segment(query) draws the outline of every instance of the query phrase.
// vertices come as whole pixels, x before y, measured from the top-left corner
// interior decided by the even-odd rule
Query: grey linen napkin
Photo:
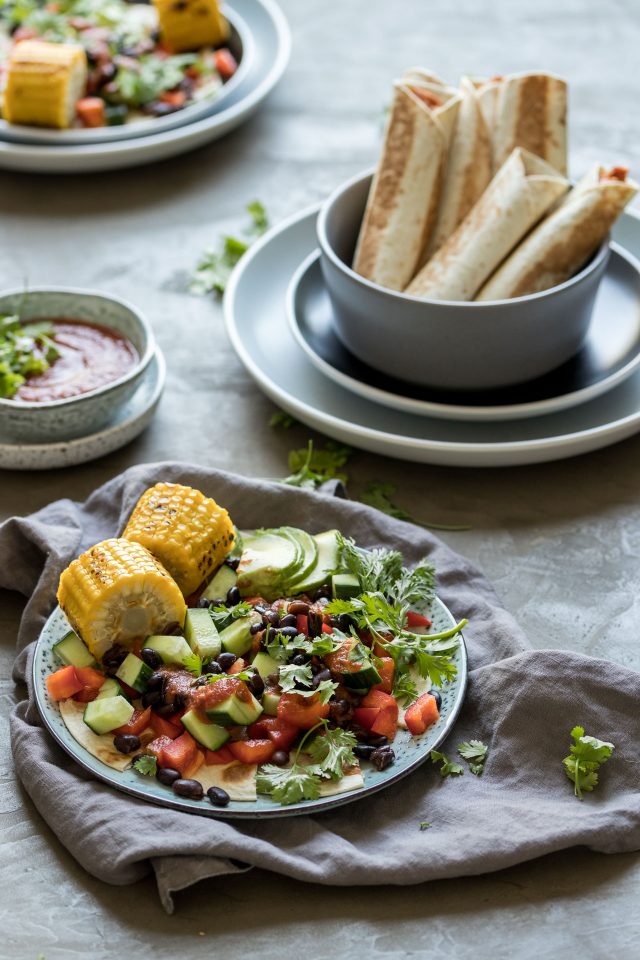
[[[615,664],[564,651],[532,649],[479,570],[427,532],[336,496],[321,495],[177,463],[138,465],[97,490],[85,503],[59,500],[26,519],[14,518],[0,526],[0,586],[21,592],[28,600],[19,632],[14,680],[28,686],[28,695],[15,707],[10,728],[17,773],[39,811],[71,854],[92,874],[111,884],[132,883],[154,869],[164,908],[173,911],[172,894],[203,878],[239,872],[256,866],[307,881],[338,885],[408,883],[488,872],[577,844],[608,853],[640,849],[640,800],[637,747],[640,740],[640,674]],[[189,814],[153,806],[129,797],[92,778],[53,742],[43,727],[34,702],[30,676],[34,642],[53,607],[59,574],[75,555],[101,539],[118,534],[142,490],[161,479],[192,484],[227,507],[239,527],[296,525],[314,532],[335,526],[364,546],[382,545],[401,550],[408,565],[428,555],[438,571],[439,594],[455,615],[471,620],[464,633],[469,650],[470,681],[464,709],[445,749],[453,759],[458,742],[477,737],[490,747],[484,775],[443,779],[429,762],[399,783],[375,795],[320,815],[247,823],[201,818],[195,831]],[[580,803],[561,767],[575,723],[617,746],[613,757],[602,770],[600,787]]]

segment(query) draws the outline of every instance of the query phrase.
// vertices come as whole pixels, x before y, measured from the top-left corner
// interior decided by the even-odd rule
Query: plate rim
[[[388,776],[383,781],[342,794],[310,801],[301,801],[295,804],[259,810],[214,807],[203,802],[177,797],[170,792],[158,796],[150,795],[143,789],[145,780],[141,779],[141,787],[118,782],[117,775],[122,771],[116,771],[104,764],[105,774],[84,758],[84,753],[99,763],[69,732],[69,737],[77,750],[72,750],[51,721],[48,714],[49,707],[43,696],[38,670],[45,643],[45,635],[53,619],[65,615],[57,604],[44,623],[34,644],[28,674],[31,679],[35,703],[44,727],[66,754],[94,777],[118,791],[156,805],[213,819],[253,821],[267,819],[279,819],[293,816],[316,815],[368,797],[400,781],[426,763],[432,750],[437,749],[448,737],[459,715],[465,700],[468,686],[468,653],[462,630],[458,635],[460,639],[459,646],[458,686],[451,709],[439,734],[428,750],[423,751],[402,770]],[[451,611],[437,594],[434,599],[453,626],[457,623]],[[233,803],[249,807],[248,801],[232,801]]]
[[[321,258],[321,250],[316,247],[301,263],[292,275],[287,289],[285,306],[289,327],[299,345],[314,365],[328,378],[338,383],[345,389],[365,399],[392,409],[420,416],[429,416],[439,419],[470,422],[501,422],[545,415],[571,409],[606,393],[626,380],[640,365],[640,339],[637,344],[635,356],[620,368],[588,386],[541,400],[512,404],[496,404],[489,406],[457,404],[415,399],[391,392],[362,381],[338,369],[316,352],[304,336],[296,307],[299,291],[305,279]],[[640,260],[617,241],[609,241],[611,250],[631,267],[640,279]]]

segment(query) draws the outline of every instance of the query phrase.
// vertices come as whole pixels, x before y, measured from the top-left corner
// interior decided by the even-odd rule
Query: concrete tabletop
[[[59,497],[81,498],[131,464],[170,458],[203,463],[257,477],[285,475],[287,450],[304,445],[310,433],[302,426],[275,432],[268,425],[273,406],[244,372],[225,338],[219,304],[185,294],[185,279],[201,252],[223,230],[238,229],[246,202],[261,198],[274,222],[318,200],[347,177],[373,163],[391,80],[405,67],[421,63],[454,80],[461,72],[489,75],[535,68],[557,71],[570,81],[572,173],[577,176],[594,160],[640,167],[636,93],[640,23],[635,0],[537,0],[528,4],[501,0],[352,0],[328,4],[319,0],[282,0],[295,37],[291,67],[263,110],[234,135],[176,161],[110,174],[66,178],[0,173],[0,259],[3,286],[55,283],[98,288],[125,296],[147,309],[168,362],[168,386],[153,424],[138,440],[111,456],[79,468],[43,473],[0,472],[0,518],[28,513]],[[22,605],[20,597],[0,592],[2,746],[0,765],[0,958],[5,958],[174,957],[329,957],[556,958],[569,951],[587,958],[640,956],[640,857],[568,851],[495,874],[408,888],[329,889],[257,872],[238,878],[207,882],[177,896],[174,916],[164,915],[151,878],[131,888],[111,888],[84,873],[48,829],[14,777],[8,742],[8,714],[18,693],[10,680],[14,640]],[[397,484],[396,499],[420,518],[472,526],[467,532],[441,534],[451,546],[479,563],[536,647],[572,649],[639,668],[640,609],[635,595],[640,576],[640,437],[594,454],[543,466],[481,471],[418,466],[356,452],[350,468],[353,497],[372,479]]]

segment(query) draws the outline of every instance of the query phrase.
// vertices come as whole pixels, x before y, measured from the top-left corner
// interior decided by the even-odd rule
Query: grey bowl
[[[317,223],[322,271],[335,316],[336,333],[348,350],[362,361],[392,377],[423,386],[459,390],[476,390],[509,386],[541,376],[564,363],[579,350],[587,334],[599,284],[605,271],[610,251],[606,241],[586,266],[568,281],[543,292],[519,298],[492,302],[461,302],[425,300],[383,288],[352,271],[351,264],[373,173],[360,174],[336,190],[322,206]]]
[[[145,375],[155,351],[155,340],[148,321],[134,306],[116,297],[91,291],[59,287],[34,287],[25,294],[23,290],[0,291],[0,315],[9,315],[20,307],[22,320],[66,317],[102,325],[126,336],[137,349],[139,362],[122,377],[94,390],[71,398],[48,402],[22,402],[0,398],[0,417],[4,435],[24,443],[55,442],[69,440],[95,432],[105,426],[119,408],[130,399]]]

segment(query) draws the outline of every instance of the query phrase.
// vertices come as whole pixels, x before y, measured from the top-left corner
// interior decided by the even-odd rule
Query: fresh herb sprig
[[[48,321],[40,321],[22,324],[18,314],[0,317],[0,398],[11,399],[29,376],[45,372],[59,355],[59,351],[52,337],[54,332],[53,325]]]
[[[321,721],[302,738],[289,767],[279,767],[268,763],[259,769],[257,779],[257,792],[269,794],[277,802],[287,805],[307,799],[318,799],[323,781],[343,777],[345,769],[357,763],[353,750],[356,743],[355,734],[341,728],[329,729],[326,721]],[[315,734],[314,738],[307,749],[309,763],[302,763],[300,758],[307,741]]]
[[[232,679],[233,680],[240,680],[248,682],[254,679],[255,673],[253,670],[245,671],[243,670],[233,674],[227,673],[208,673],[205,671],[204,675],[206,678],[208,683],[212,684],[222,680]]]
[[[427,529],[434,529],[446,531],[462,531],[471,529],[469,525],[451,525],[416,519],[410,512],[394,503],[391,499],[396,491],[395,485],[388,483],[370,482],[359,498],[361,502],[374,508],[394,518],[402,520]]]
[[[479,740],[471,739],[470,741],[460,743],[457,748],[457,752],[467,761],[471,773],[477,776],[481,776],[484,770],[488,749],[486,745]]]
[[[585,734],[584,728],[577,726],[570,731],[574,742],[570,747],[570,753],[562,762],[567,776],[574,784],[574,794],[578,799],[583,800],[583,791],[590,792],[599,784],[598,771],[601,765],[610,759],[615,748],[613,744]]]
[[[435,764],[440,764],[439,771],[441,777],[445,778],[449,776],[458,776],[463,775],[464,771],[463,767],[459,764],[451,760],[442,752],[433,750],[430,754],[431,761]]]
[[[143,754],[135,759],[132,765],[137,772],[143,775],[151,777],[156,775],[157,769],[157,759],[154,755],[148,754]]]
[[[113,82],[115,97],[111,98],[135,108],[141,107],[156,100],[163,92],[175,89],[183,81],[185,68],[195,65],[198,59],[195,54],[180,54],[160,59],[155,55],[142,56],[128,66],[120,66]]]
[[[284,484],[301,488],[314,490],[323,483],[333,479],[339,480],[344,483],[348,482],[348,475],[341,469],[348,461],[351,455],[351,448],[328,441],[323,449],[315,449],[313,441],[309,440],[307,448],[290,451],[288,462],[290,475],[282,480]]]
[[[291,663],[279,666],[279,684],[283,693],[295,693],[304,697],[318,696],[322,704],[328,703],[337,688],[338,684],[330,680],[324,680],[314,687],[312,670],[310,664],[299,665]]]
[[[234,606],[228,607],[224,604],[213,606],[208,608],[210,616],[217,627],[221,627],[231,616],[235,620],[248,616],[253,612],[253,606],[244,600]]]
[[[244,239],[228,235],[220,237],[216,248],[207,250],[200,259],[189,283],[189,290],[193,293],[200,295],[212,292],[223,295],[232,271],[254,240],[265,232],[269,225],[268,216],[264,207],[259,201],[252,201],[246,209],[250,217],[250,223],[243,231]]]

